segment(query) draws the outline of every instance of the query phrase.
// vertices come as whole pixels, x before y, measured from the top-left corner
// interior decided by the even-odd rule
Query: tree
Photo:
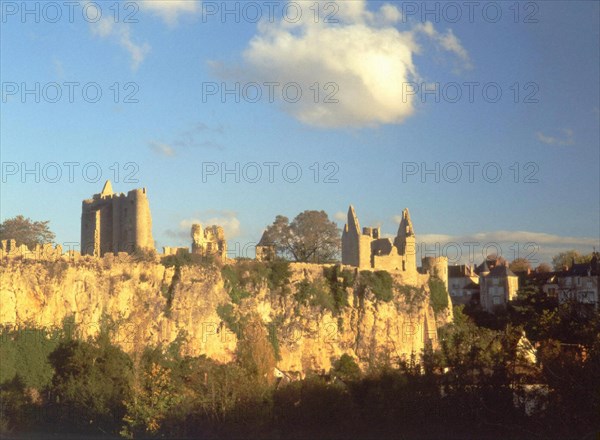
[[[562,270],[566,265],[569,269],[572,265],[574,261],[576,264],[589,262],[593,256],[591,254],[587,255],[581,255],[578,251],[574,250],[567,250],[569,251],[562,252],[556,255],[552,259],[552,264],[555,270]]]
[[[171,371],[157,363],[153,363],[146,369],[142,369],[134,381],[133,392],[130,399],[125,402],[127,412],[123,419],[125,425],[120,433],[125,437],[134,438],[136,434],[140,436],[151,436],[158,432],[164,420],[172,408],[181,402],[183,395],[179,394],[171,377]]]
[[[49,221],[34,221],[21,215],[6,220],[0,224],[0,240],[8,240],[15,239],[17,246],[24,244],[31,249],[37,244],[41,245],[47,243],[52,242],[55,237],[55,233],[51,232],[48,226]]]
[[[552,267],[548,264],[546,263],[540,263],[535,270],[538,273],[547,273],[552,271]]]
[[[509,266],[509,269],[514,272],[526,272],[526,271],[531,269],[531,265],[529,261],[525,258],[517,258],[511,262]]]
[[[111,344],[106,334],[100,334],[95,341],[87,342],[73,339],[63,341],[49,356],[49,361],[55,372],[52,381],[52,391],[55,396],[54,403],[57,423],[75,430],[82,429],[94,432],[98,430],[117,432],[126,410],[124,402],[129,401],[131,389],[133,366],[131,359],[119,348]]]
[[[326,262],[334,260],[338,257],[340,249],[340,232],[335,223],[330,221],[325,211],[311,211],[307,210],[297,215],[290,224],[287,217],[279,215],[265,232],[267,241],[274,244],[278,254],[283,257],[291,257],[294,261],[305,262]]]
[[[361,375],[361,371],[359,366],[351,356],[347,354],[343,354],[339,359],[340,360],[335,361],[332,370],[333,373],[340,377],[341,380],[345,381],[349,381],[358,380]]]

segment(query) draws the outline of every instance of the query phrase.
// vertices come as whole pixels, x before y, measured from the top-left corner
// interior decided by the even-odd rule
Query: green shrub
[[[290,266],[288,261],[279,260],[269,263],[268,281],[270,289],[284,289],[291,275]]]
[[[6,383],[19,376],[25,386],[35,388],[39,390],[50,384],[53,374],[53,370],[47,358],[50,353],[58,346],[60,333],[56,331],[50,333],[46,330],[33,328],[21,328],[12,330],[5,328],[0,332],[0,384]]]
[[[430,294],[431,302],[432,307],[435,313],[438,313],[445,309],[447,309],[449,305],[448,297],[448,293],[444,284],[443,281],[439,280],[435,278],[430,278],[429,283]]]
[[[355,361],[351,356],[347,354],[343,354],[340,359],[334,362],[332,372],[336,374],[341,379],[345,381],[349,381],[358,380],[361,375],[361,371],[358,365]]]
[[[346,288],[354,286],[354,272],[347,269],[341,270],[339,265],[330,267],[325,267],[323,271],[324,276],[328,280],[330,289],[333,296],[335,310],[338,314],[344,307],[348,305],[348,294]]]
[[[277,322],[272,322],[267,325],[268,335],[269,340],[272,346],[276,361],[280,361],[281,359],[279,342],[277,332]]]
[[[232,332],[237,333],[238,327],[238,323],[236,318],[234,314],[234,310],[232,304],[222,304],[217,307],[217,313],[221,320],[226,323],[227,326]]]
[[[390,274],[386,271],[377,271],[373,272],[369,271],[360,271],[360,282],[361,290],[364,294],[364,289],[369,289],[374,295],[376,299],[387,302],[393,300],[393,280]]]
[[[304,305],[317,306],[329,310],[333,313],[336,313],[336,303],[328,285],[322,280],[315,280],[311,282],[307,280],[302,280],[298,285],[297,290],[294,297],[298,303]]]
[[[208,267],[214,265],[214,259],[211,257],[204,257],[200,255],[196,254],[192,254],[188,252],[180,252],[175,255],[171,255],[162,257],[161,262],[165,267],[171,267],[194,266]]]
[[[231,299],[234,304],[238,304],[245,298],[249,297],[250,293],[245,290],[243,286],[245,283],[242,282],[242,275],[238,269],[237,265],[228,265],[221,268],[221,273],[224,280],[225,287]]]
[[[52,390],[56,398],[51,405],[57,417],[54,421],[58,427],[66,427],[70,430],[82,430],[95,433],[99,431],[117,433],[125,412],[124,402],[130,397],[133,374],[133,363],[130,357],[119,348],[111,344],[106,335],[100,335],[92,342],[85,342],[75,339],[62,341],[47,358],[54,369],[54,375],[52,381]],[[68,423],[74,420],[75,426]]]

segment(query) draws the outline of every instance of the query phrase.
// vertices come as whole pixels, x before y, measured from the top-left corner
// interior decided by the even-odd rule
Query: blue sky
[[[506,258],[529,257],[535,265],[564,249],[575,248],[587,253],[600,244],[599,2],[483,2],[471,12],[462,3],[430,2],[281,2],[270,17],[270,3],[168,1],[78,3],[71,12],[63,2],[1,2],[1,220],[22,214],[36,220],[49,220],[59,243],[79,242],[81,200],[99,192],[108,177],[120,193],[141,186],[148,188],[157,246],[189,244],[189,225],[194,221],[224,224],[232,249],[248,250],[278,213],[292,218],[305,209],[325,210],[342,227],[349,203],[354,205],[362,226],[380,225],[384,234],[395,235],[402,208],[408,207],[425,253],[447,252],[453,261],[468,261],[470,248],[479,262],[486,246],[495,244]],[[268,96],[270,82],[277,82],[271,103]],[[67,163],[76,163],[71,180]],[[294,183],[298,167],[303,175]],[[297,89],[303,94],[293,103]],[[94,103],[97,89],[103,94]]]

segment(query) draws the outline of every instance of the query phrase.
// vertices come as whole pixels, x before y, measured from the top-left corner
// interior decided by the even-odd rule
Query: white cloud
[[[382,21],[385,23],[393,24],[399,22],[402,17],[402,15],[398,8],[390,4],[384,4],[380,9]]]
[[[105,17],[95,23],[90,23],[92,34],[102,38],[110,38],[128,52],[131,59],[131,67],[133,71],[137,70],[151,49],[149,44],[145,43],[139,44],[133,41],[130,28],[128,24],[121,22],[115,23],[110,17]]]
[[[345,222],[347,219],[347,215],[345,212],[339,211],[334,214],[334,219],[341,222]]]
[[[224,136],[224,128],[222,125],[210,126],[202,122],[198,122],[187,129],[177,133],[173,140],[169,142],[151,141],[147,145],[156,153],[172,157],[183,148],[201,148],[216,149],[220,150],[225,149],[221,143],[210,138],[215,135]]]
[[[63,64],[60,60],[55,58],[52,62],[53,66],[54,72],[57,78],[62,79],[65,77],[65,72]]]
[[[201,1],[191,0],[143,0],[138,3],[142,9],[150,12],[164,20],[169,26],[173,26],[177,24],[180,16],[193,15],[198,12]]]
[[[168,144],[160,142],[155,142],[153,141],[149,143],[149,147],[155,152],[158,154],[163,155],[168,157],[172,157],[175,156],[175,150]]]
[[[535,133],[537,139],[541,142],[548,145],[559,146],[569,146],[574,145],[575,141],[574,140],[574,135],[573,130],[567,128],[562,130],[565,136],[561,137],[558,137],[546,135],[539,131]]]
[[[598,247],[600,242],[598,238],[586,237],[573,237],[530,231],[500,231],[481,232],[467,235],[425,234],[417,234],[417,250],[419,256],[430,255],[444,255],[448,257],[451,263],[464,263],[479,264],[487,254],[498,253],[509,261],[519,257],[528,259],[534,267],[542,262],[550,262],[553,256],[560,252],[572,249],[577,249],[584,254],[592,251],[594,246]]]
[[[369,11],[364,0],[336,2],[340,9],[334,17],[339,23],[328,23],[323,20],[315,21],[313,14],[304,14],[299,22],[294,23],[284,20],[272,23],[265,21],[259,23],[257,32],[243,53],[243,66],[224,67],[216,61],[208,62],[215,75],[237,81],[264,83],[275,82],[281,85],[274,95],[282,109],[303,123],[319,127],[373,127],[382,124],[399,124],[414,113],[414,96],[406,90],[407,83],[417,82],[419,78],[412,56],[420,51],[416,38],[426,36],[461,59],[462,64],[467,64],[468,54],[451,31],[439,35],[431,25],[424,31],[419,24],[411,30],[400,31],[391,25],[401,20],[401,13],[394,5],[386,4],[374,12]],[[298,82],[303,93],[298,102],[291,102],[296,96],[294,89],[288,89],[289,95],[282,94],[283,85]]]

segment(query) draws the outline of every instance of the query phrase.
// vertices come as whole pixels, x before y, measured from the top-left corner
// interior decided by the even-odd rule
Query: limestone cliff
[[[286,295],[273,291],[266,282],[256,284],[249,295],[240,301],[233,301],[218,267],[184,266],[178,269],[153,262],[137,262],[129,258],[101,258],[86,257],[76,262],[56,261],[4,260],[0,266],[0,326],[62,327],[64,319],[72,316],[82,337],[95,336],[101,323],[112,322],[113,340],[129,353],[141,350],[145,345],[168,344],[179,336],[186,338],[182,348],[185,354],[204,355],[220,362],[229,362],[235,359],[237,337],[218,313],[219,306],[227,305],[229,311],[236,316],[250,315],[260,316],[265,326],[270,326],[277,343],[279,354],[278,369],[302,375],[309,370],[328,371],[334,361],[344,353],[352,354],[363,368],[376,362],[393,361],[422,351],[426,340],[437,344],[436,318],[430,305],[426,276],[421,276],[413,287],[404,286],[394,289],[394,298],[389,301],[378,300],[369,289],[360,289],[357,283],[345,288],[349,304],[335,313],[317,305],[298,302],[295,293],[302,282],[323,282],[323,266],[307,264],[290,264],[291,275],[286,282]]]

